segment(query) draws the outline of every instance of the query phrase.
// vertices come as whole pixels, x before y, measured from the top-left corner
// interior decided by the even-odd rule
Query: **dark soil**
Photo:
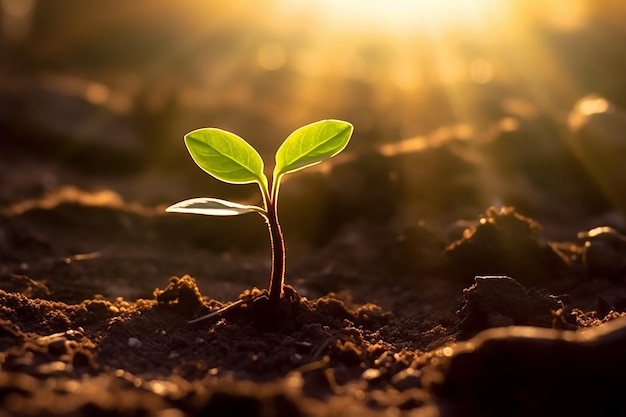
[[[472,13],[472,29],[417,27],[415,36],[388,37],[351,26],[344,16],[314,17],[305,6],[293,19],[272,12],[291,2],[189,2],[76,0],[4,1],[0,1],[0,416],[163,417],[206,416],[295,417],[626,416],[626,112],[625,11],[618,1],[534,2],[513,1],[508,21],[490,11],[490,26],[483,27]],[[356,126],[348,148],[328,162],[285,176],[278,208],[287,246],[285,298],[271,311],[262,300],[270,272],[270,242],[262,219],[253,214],[224,219],[165,213],[166,206],[191,197],[218,197],[259,205],[258,188],[216,182],[193,164],[182,141],[183,134],[200,127],[221,127],[243,136],[259,150],[271,174],[274,151],[293,128],[325,118],[345,119]],[[262,67],[259,52],[276,48],[285,62],[276,68]],[[242,304],[222,317],[189,323],[240,300]],[[569,29],[552,27],[550,21],[574,24]],[[326,20],[332,20],[343,29],[334,33]],[[472,73],[494,73],[480,81]]]
[[[411,153],[348,152],[325,169],[295,174],[284,185],[281,210],[288,249],[286,294],[275,312],[248,301],[226,317],[192,323],[188,321],[240,299],[249,300],[261,294],[269,273],[269,250],[263,222],[255,216],[217,219],[163,213],[164,205],[221,187],[207,177],[202,188],[179,172],[151,171],[148,175],[95,172],[57,158],[24,151],[39,142],[28,134],[6,133],[3,142],[22,141],[0,157],[2,214],[0,218],[0,405],[3,415],[90,416],[396,416],[546,415],[573,416],[626,415],[626,318],[624,217],[609,206],[565,146],[523,154],[533,136],[501,134],[474,145],[453,138]],[[115,151],[91,154],[89,145],[81,145],[97,167],[115,159]],[[519,208],[490,206],[491,192]],[[541,169],[559,174],[549,182],[534,174]],[[484,167],[490,168],[490,192],[484,182]],[[599,225],[607,228],[580,234]]]

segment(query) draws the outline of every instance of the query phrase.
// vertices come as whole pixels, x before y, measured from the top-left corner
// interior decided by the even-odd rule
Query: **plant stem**
[[[272,266],[269,285],[269,303],[276,306],[282,297],[285,272],[285,247],[283,234],[278,219],[278,213],[276,200],[270,199],[267,203],[268,212],[267,215],[267,221],[270,238],[270,242],[272,254]]]

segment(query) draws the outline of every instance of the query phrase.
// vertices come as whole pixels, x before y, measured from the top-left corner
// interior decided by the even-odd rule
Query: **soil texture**
[[[539,130],[560,131],[545,120],[524,120],[516,132],[494,130],[492,135],[472,142],[452,136],[429,142],[427,146],[352,150],[315,170],[294,174],[284,183],[280,208],[287,245],[287,286],[279,307],[269,312],[256,297],[262,296],[270,270],[268,239],[263,221],[254,215],[220,219],[163,213],[167,204],[201,195],[255,200],[255,189],[234,190],[188,170],[108,171],[97,168],[133,160],[134,150],[73,141],[65,155],[31,152],[44,140],[31,129],[4,129],[0,168],[0,414],[10,416],[315,416],[626,416],[626,317],[626,240],[624,215],[609,203],[569,146],[578,133],[555,134],[549,147],[535,133]],[[192,323],[188,322],[241,299],[241,305],[226,316]],[[192,163],[181,157],[179,166]]]

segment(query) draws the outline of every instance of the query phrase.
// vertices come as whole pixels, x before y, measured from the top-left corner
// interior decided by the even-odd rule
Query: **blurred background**
[[[181,141],[184,134],[196,128],[212,126],[234,131],[257,147],[270,166],[276,148],[293,129],[324,117],[350,120],[357,127],[349,149],[352,154],[376,152],[388,157],[412,152],[453,139],[481,145],[503,136],[519,138],[511,152],[522,156],[562,146],[572,151],[596,180],[602,195],[620,206],[622,182],[613,183],[623,158],[622,109],[626,107],[626,24],[626,3],[620,0],[444,0],[334,1],[269,0],[224,2],[208,1],[0,0],[0,142],[6,165],[18,158],[32,158],[38,162],[12,176],[27,175],[44,161],[63,164],[81,172],[141,176],[182,173],[197,182],[205,181],[205,176],[191,163]],[[163,175],[128,192],[151,204],[164,202],[173,195],[163,193],[172,186]],[[503,187],[488,194],[482,208],[494,203],[513,204]],[[11,186],[5,176],[5,192],[0,192],[0,202],[14,200],[25,188]],[[541,168],[527,168],[541,178],[554,175],[553,160]],[[43,176],[42,187],[62,183],[57,176]],[[487,170],[482,177],[497,175]],[[391,178],[403,174],[389,171]]]
[[[0,0],[0,279],[10,283],[23,274],[45,281],[60,300],[79,300],[97,293],[113,296],[143,297],[173,274],[198,276],[215,297],[231,298],[252,285],[263,286],[269,265],[265,225],[255,216],[219,218],[165,214],[164,207],[187,198],[206,196],[260,204],[258,187],[227,185],[209,177],[193,163],[182,142],[185,133],[200,127],[217,127],[238,133],[260,151],[271,175],[275,150],[293,129],[320,119],[335,118],[352,122],[356,129],[348,148],[330,161],[286,177],[281,187],[280,212],[288,248],[290,283],[302,278],[323,293],[368,279],[420,275],[444,265],[444,249],[466,235],[490,207],[511,207],[541,223],[543,236],[553,241],[587,243],[576,234],[603,225],[626,234],[626,24],[626,3],[622,0],[315,0],[185,1],[147,0]],[[488,248],[500,246],[515,253],[519,239],[535,244],[525,228],[479,243],[463,265],[499,259]],[[612,232],[602,234],[600,264],[623,269],[624,237]],[[510,270],[482,266],[476,270],[462,269],[468,277]],[[554,267],[539,265],[543,274],[553,275]]]

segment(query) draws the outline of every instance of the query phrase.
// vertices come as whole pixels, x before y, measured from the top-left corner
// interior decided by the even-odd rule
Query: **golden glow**
[[[253,101],[259,105],[261,113],[272,118],[272,124],[286,133],[294,124],[304,124],[323,114],[341,114],[351,117],[362,131],[396,132],[403,139],[429,135],[441,125],[482,123],[490,116],[484,114],[488,91],[501,91],[500,86],[512,86],[510,94],[501,96],[499,105],[520,121],[545,113],[560,115],[569,112],[571,104],[587,92],[579,89],[570,73],[570,63],[562,61],[555,48],[555,31],[583,29],[593,16],[592,0],[509,0],[319,0],[314,2],[301,0],[263,0],[243,6],[235,2],[216,6],[195,0],[185,41],[178,44],[203,56],[194,66],[195,76],[201,80],[201,88],[178,93],[182,104],[215,107],[230,106],[240,108]],[[235,28],[241,28],[243,36],[232,35],[231,44],[215,52],[201,45],[225,45],[224,33],[236,33]],[[421,146],[418,142],[408,142],[402,151]],[[170,62],[166,54],[160,54],[164,67]],[[514,122],[508,120],[502,128],[512,129]],[[215,21],[207,25],[206,17],[211,16]],[[165,16],[173,12],[168,9],[160,12]],[[157,71],[158,66],[151,64],[150,71]],[[278,104],[277,95],[287,102]],[[313,117],[306,109],[316,109]]]
[[[471,80],[479,84],[483,84],[487,83],[493,79],[494,73],[494,69],[492,64],[488,61],[484,59],[477,59],[472,61],[469,67],[469,73]]]
[[[419,31],[424,29],[437,30],[442,27],[457,28],[484,24],[487,20],[503,12],[508,2],[497,0],[397,0],[380,1],[376,0],[319,0],[314,2],[302,1],[284,0],[284,6],[293,9],[305,9],[319,16],[325,24],[337,27],[345,27],[351,31],[374,32],[382,30],[388,33],[403,34]]]
[[[596,98],[592,98],[581,101],[579,108],[581,113],[585,115],[591,115],[606,112],[609,108],[609,104],[607,100],[603,98],[600,97]]]
[[[568,123],[570,127],[575,130],[578,129],[587,123],[588,118],[593,115],[607,112],[611,109],[611,105],[605,98],[593,95],[582,98],[577,103],[569,114]]]
[[[85,91],[85,96],[86,100],[93,104],[98,105],[102,105],[107,102],[110,96],[110,91],[108,87],[100,83],[93,83],[88,85]]]
[[[35,48],[24,55],[26,62],[49,62],[62,71],[62,76],[41,75],[38,79],[46,96],[71,98],[90,111],[79,99],[129,117],[132,130],[149,127],[145,143],[160,134],[151,164],[171,164],[180,148],[179,138],[191,128],[212,125],[235,131],[261,147],[268,159],[293,128],[330,116],[352,121],[355,126],[355,138],[348,152],[311,169],[329,173],[334,164],[373,150],[394,158],[391,172],[404,202],[422,194],[420,181],[427,181],[409,155],[451,140],[451,149],[478,166],[475,178],[483,205],[507,203],[515,188],[533,184],[515,176],[517,183],[504,183],[499,171],[507,163],[483,157],[484,143],[501,139],[516,144],[528,135],[548,149],[552,142],[578,134],[595,148],[615,146],[620,136],[620,106],[624,106],[624,63],[621,42],[626,34],[626,1],[562,0],[261,0],[249,2],[209,2],[202,0],[183,2],[122,2],[114,8],[101,6],[86,14],[66,5],[65,19],[42,15],[46,2],[31,0],[0,0],[0,29],[8,40],[18,40],[32,15],[42,22],[39,34],[23,46]],[[624,171],[619,166],[608,174],[601,172],[615,152],[594,160],[581,151],[579,157],[598,182]],[[27,201],[10,208],[14,213],[55,203],[53,197],[40,201]],[[94,111],[87,127],[98,130],[108,112]],[[114,196],[95,195],[93,204],[117,204]],[[429,202],[415,198],[416,207]]]
[[[281,68],[285,64],[286,60],[286,52],[283,46],[277,43],[264,43],[259,49],[257,53],[257,59],[260,66],[264,69],[270,71],[277,70]]]
[[[541,18],[553,26],[565,31],[573,31],[581,28],[585,25],[588,12],[588,6],[586,2],[582,0],[551,0],[549,1],[535,1],[533,6]]]

